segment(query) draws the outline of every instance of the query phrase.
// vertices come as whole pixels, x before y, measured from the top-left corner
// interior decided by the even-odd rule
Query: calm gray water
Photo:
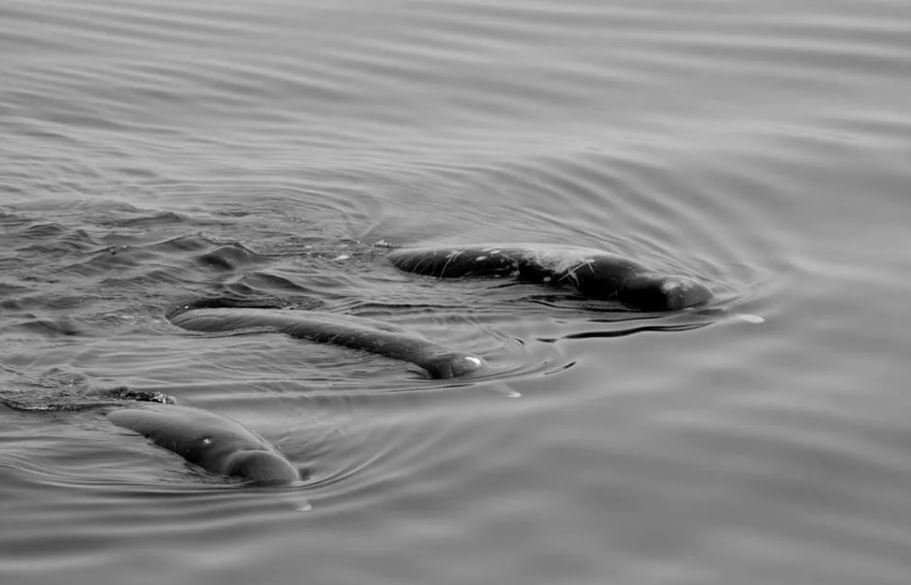
[[[168,392],[179,401],[238,419],[312,473],[303,488],[252,489],[208,475],[107,420],[100,411],[27,412],[0,406],[0,580],[4,585],[93,584],[735,584],[907,584],[911,575],[911,439],[907,302],[911,277],[911,4],[901,0],[551,0],[164,0],[0,0],[0,394],[41,404],[120,385]],[[397,271],[383,259],[386,246],[481,241],[575,244],[617,252],[710,282],[718,297],[712,310],[652,316],[605,310],[534,287],[486,281],[440,282]],[[465,383],[426,380],[402,362],[272,335],[199,335],[179,330],[163,317],[174,305],[212,295],[279,299],[283,304],[386,319],[488,359],[491,373]]]

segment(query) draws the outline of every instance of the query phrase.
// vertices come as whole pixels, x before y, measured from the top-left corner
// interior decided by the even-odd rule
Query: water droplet
[[[752,324],[761,324],[765,322],[765,318],[761,316],[753,314],[737,313],[736,312],[735,317],[745,322]]]

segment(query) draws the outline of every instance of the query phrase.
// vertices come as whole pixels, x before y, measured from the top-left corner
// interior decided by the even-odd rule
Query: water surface
[[[910,279],[911,8],[896,0],[818,2],[403,0],[174,2],[5,0],[0,7],[0,368],[3,397],[44,404],[122,385],[166,392],[181,402],[239,419],[312,473],[302,489],[260,490],[210,476],[108,422],[100,411],[24,412],[0,406],[0,580],[4,583],[341,583],[905,584],[911,571],[911,428],[908,424],[906,298]],[[504,281],[441,282],[399,272],[383,259],[390,245],[531,241],[600,248],[709,282],[718,297],[710,311],[642,316]],[[180,331],[164,317],[173,306],[206,296],[270,299],[288,308],[325,310],[389,321],[486,358],[491,371],[467,382],[430,381],[402,362],[269,334],[203,335]]]

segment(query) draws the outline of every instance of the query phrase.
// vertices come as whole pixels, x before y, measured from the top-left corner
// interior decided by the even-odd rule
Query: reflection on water
[[[898,0],[796,2],[438,0],[206,2],[11,0],[0,7],[0,397],[18,404],[73,404],[121,387],[157,393],[242,421],[312,475],[291,491],[250,489],[208,474],[110,423],[100,409],[28,412],[0,406],[0,580],[4,583],[211,583],[270,582],[359,583],[905,583],[909,574],[911,457],[909,451],[905,309],[910,138],[911,13]],[[470,244],[489,241],[539,242],[602,249],[709,283],[717,299],[708,307],[667,314],[636,313],[525,282],[432,279],[397,271],[385,258],[390,246]],[[304,342],[278,334],[190,334],[170,324],[168,310],[208,297],[353,315],[393,323],[484,358],[490,369],[465,381],[427,380],[418,370],[381,356]]]

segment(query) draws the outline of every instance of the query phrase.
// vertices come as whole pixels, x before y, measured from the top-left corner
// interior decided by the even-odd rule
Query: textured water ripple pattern
[[[836,583],[905,584],[911,572],[908,487],[911,483],[906,314],[911,180],[911,8],[900,0],[748,1],[341,0],[196,2],[5,0],[0,7],[0,390],[9,401],[50,407],[95,399],[99,390],[130,386],[239,419],[312,474],[296,492],[245,489],[203,472],[111,424],[96,410],[0,411],[0,583],[198,583],[271,582],[358,583]],[[638,314],[541,287],[509,281],[440,281],[397,271],[384,260],[389,245],[453,246],[482,242],[541,242],[601,249],[708,283],[717,298],[711,308],[668,315]],[[168,309],[200,299],[226,297],[298,310],[317,309],[390,322],[484,357],[491,369],[469,381],[429,380],[403,363],[261,332],[200,335],[179,330],[164,317]],[[762,316],[763,324],[747,323],[737,314]]]

